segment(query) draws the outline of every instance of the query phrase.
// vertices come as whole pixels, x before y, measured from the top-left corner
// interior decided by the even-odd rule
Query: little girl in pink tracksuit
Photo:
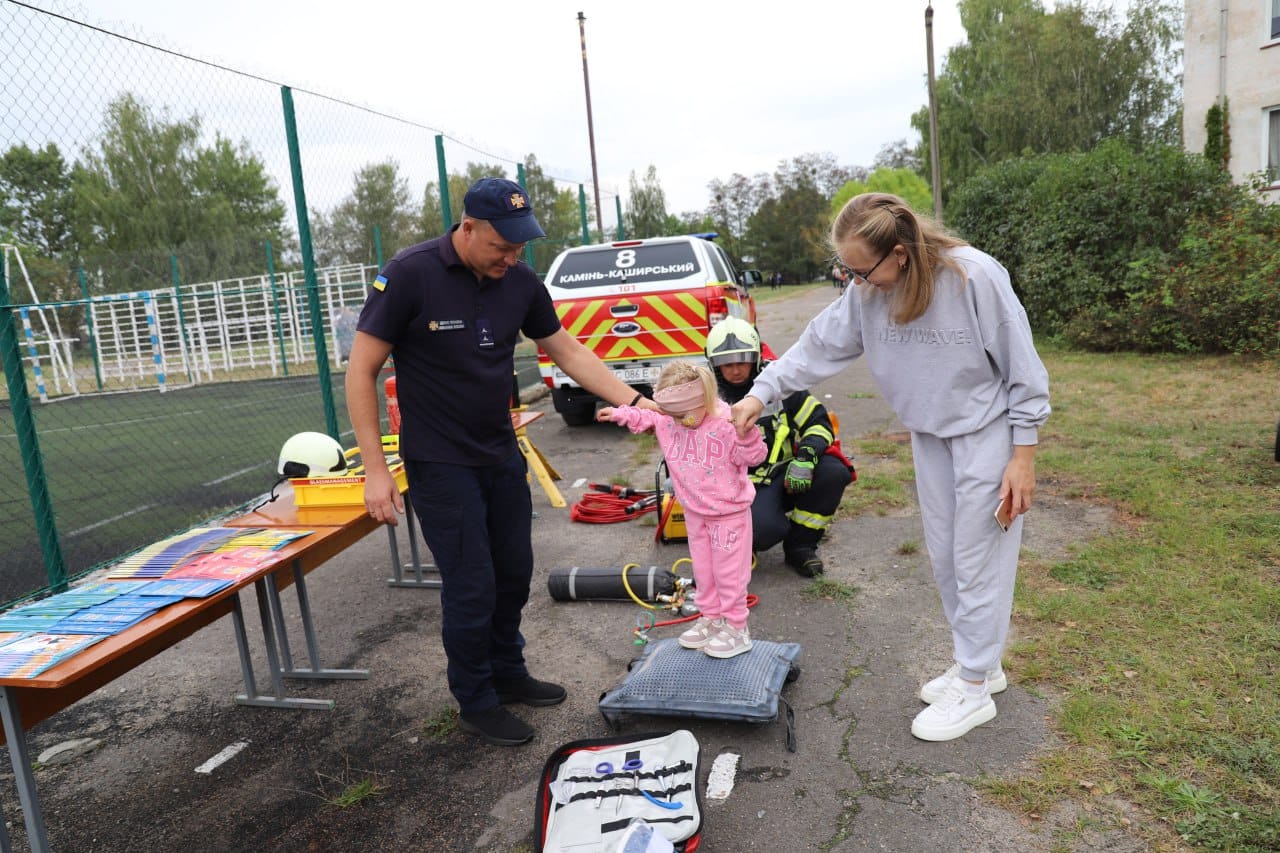
[[[684,648],[701,649],[711,657],[729,658],[750,650],[747,595],[752,555],[751,507],[755,492],[747,471],[763,461],[768,453],[759,429],[752,429],[746,438],[739,437],[731,421],[729,406],[717,397],[714,375],[705,367],[685,361],[674,361],[661,372],[653,397],[662,412],[628,406],[601,408],[596,419],[624,425],[636,434],[653,429],[659,442],[684,513],[700,618],[677,639]]]

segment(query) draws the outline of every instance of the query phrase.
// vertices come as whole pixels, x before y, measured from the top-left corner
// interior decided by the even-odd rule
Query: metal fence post
[[[195,358],[195,354],[188,345],[188,339],[179,272],[178,261],[175,254],[170,254],[171,275],[178,321],[178,342],[189,384],[193,383],[193,379],[191,365]],[[156,332],[160,333],[158,314]],[[161,335],[161,347],[163,347],[163,340]]]
[[[587,211],[587,204],[584,185],[579,183],[579,201],[581,225],[581,244],[586,245],[590,243],[590,238]]]
[[[444,135],[436,135],[435,139],[439,186],[444,230],[448,231],[453,224],[449,192],[449,183],[444,150]]]
[[[523,163],[517,163],[517,182],[527,191],[525,167]],[[524,257],[526,262],[530,267],[534,267],[534,257],[533,248],[531,243],[526,243],[524,251]],[[546,212],[543,212],[544,219],[549,218]]]
[[[41,452],[15,325],[15,318],[3,265],[0,263],[0,358],[3,362],[16,435],[21,453],[28,491],[50,588],[55,592],[64,590],[67,585],[67,573],[58,533]]]
[[[338,425],[321,310],[301,162],[292,92],[290,87],[282,85],[281,89],[298,227],[300,251],[302,255],[309,313],[327,429],[330,436],[340,443],[341,435]]]
[[[288,361],[280,308],[280,303],[275,272],[272,245],[269,239],[265,243],[266,258],[272,297],[272,302],[276,331],[276,335],[281,358],[283,375],[288,378]]]
[[[103,391],[103,383],[98,349],[95,337],[93,317],[93,304],[89,293],[86,276],[83,267],[77,267],[77,274],[80,287],[85,304],[85,320],[88,331],[88,342],[94,365],[98,391]]]

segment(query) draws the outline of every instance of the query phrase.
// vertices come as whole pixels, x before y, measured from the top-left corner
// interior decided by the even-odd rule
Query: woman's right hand
[[[746,439],[750,431],[754,427],[764,408],[763,402],[749,395],[731,406],[732,420],[740,438]]]

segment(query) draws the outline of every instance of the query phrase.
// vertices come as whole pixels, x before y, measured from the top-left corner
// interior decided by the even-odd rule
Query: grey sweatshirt
[[[972,433],[1005,416],[1012,426],[1014,445],[1036,445],[1038,430],[1050,413],[1047,372],[1035,350],[1025,311],[1012,290],[1007,271],[993,257],[964,245],[944,252],[960,263],[964,277],[945,266],[939,266],[933,300],[923,315],[905,326],[898,326],[889,317],[890,299],[867,283],[851,288],[811,321],[799,341],[757,378],[749,393],[767,404],[833,376],[863,354],[883,396],[909,430],[947,438]]]

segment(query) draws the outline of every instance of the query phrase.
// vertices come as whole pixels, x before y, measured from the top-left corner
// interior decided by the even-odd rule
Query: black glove
[[[802,493],[808,491],[812,485],[817,456],[812,448],[805,446],[800,446],[796,456],[787,467],[785,475],[785,488],[788,493]]]

